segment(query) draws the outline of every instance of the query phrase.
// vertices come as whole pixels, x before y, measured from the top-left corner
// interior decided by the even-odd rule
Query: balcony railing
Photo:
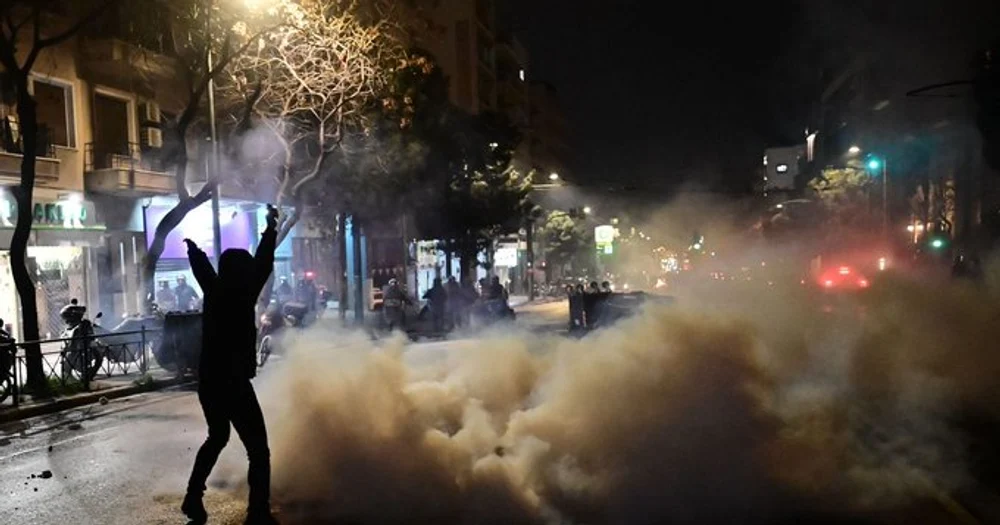
[[[24,153],[23,138],[16,130],[16,126],[10,117],[0,117],[0,151],[20,155]],[[52,143],[50,130],[44,126],[40,126],[37,132],[35,153],[39,157],[48,158],[52,159],[56,158],[54,145]]]
[[[166,172],[161,159],[156,150],[148,148],[144,149],[139,143],[129,142],[115,145],[92,143],[85,144],[85,171],[90,172],[105,170],[134,171],[138,170],[154,172]]]

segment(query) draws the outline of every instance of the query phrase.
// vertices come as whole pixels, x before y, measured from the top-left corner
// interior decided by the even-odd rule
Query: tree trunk
[[[336,273],[338,292],[338,300],[340,317],[342,321],[346,321],[348,301],[347,270],[347,257],[345,228],[347,213],[339,213],[338,227],[336,232],[334,241],[338,249],[338,267]]]
[[[477,252],[475,239],[467,234],[458,240],[458,254],[460,258],[460,275],[463,282],[474,282],[476,274],[475,271],[477,264]]]
[[[37,133],[38,129],[36,100],[28,93],[27,74],[18,79],[17,94],[17,111],[21,129],[23,155],[22,159],[20,185],[15,189],[17,210],[16,226],[11,241],[10,254],[13,278],[20,300],[22,315],[22,336],[25,341],[36,342],[40,337],[35,285],[27,266],[26,251],[32,225],[33,190],[36,176],[37,142]],[[40,393],[47,391],[47,386],[40,346],[34,343],[25,346],[27,385],[30,390]]]

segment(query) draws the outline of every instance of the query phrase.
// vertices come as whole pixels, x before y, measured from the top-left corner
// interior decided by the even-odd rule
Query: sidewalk
[[[97,376],[92,382],[89,391],[47,399],[33,399],[29,396],[24,396],[18,407],[11,406],[9,399],[0,408],[0,424],[65,410],[72,408],[127,396],[142,392],[157,390],[189,381],[189,379],[179,378],[174,374],[158,367],[152,367],[145,376],[137,371],[130,374],[108,377]]]

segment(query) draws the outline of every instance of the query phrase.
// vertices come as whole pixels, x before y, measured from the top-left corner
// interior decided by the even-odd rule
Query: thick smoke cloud
[[[375,347],[370,341],[318,327],[299,336],[288,359],[265,375],[260,393],[270,425],[276,497],[282,505],[282,518],[291,523],[610,523],[788,523],[828,516],[833,521],[934,502],[935,508],[947,508],[948,494],[971,484],[965,434],[955,422],[959,414],[992,415],[997,400],[992,384],[1000,363],[990,352],[998,335],[996,298],[980,288],[891,281],[862,301],[845,299],[830,313],[793,290],[728,291],[724,310],[706,294],[676,308],[651,310],[636,319],[579,341],[525,334],[500,334],[441,347],[404,347],[401,338]]]

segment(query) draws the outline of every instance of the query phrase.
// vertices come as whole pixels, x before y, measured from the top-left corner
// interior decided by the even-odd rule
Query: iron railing
[[[23,137],[17,132],[16,123],[10,116],[6,117],[0,117],[0,151],[8,153],[19,154],[24,154]],[[38,157],[56,159],[55,146],[52,141],[51,135],[51,131],[43,126],[39,126],[37,134],[35,151]]]
[[[90,172],[97,170],[111,169],[131,172],[137,170],[160,172],[166,172],[159,155],[152,150],[143,148],[141,144],[133,142],[122,143],[112,145],[92,143],[85,143],[85,171]]]
[[[138,379],[159,366],[151,365],[150,359],[155,345],[160,339],[160,330],[141,329],[137,331],[106,333],[70,338],[51,339],[42,341],[0,344],[0,408],[19,405],[27,382],[27,356],[25,350],[28,346],[37,345],[41,347],[41,356],[44,378],[48,385],[65,393],[71,391],[90,391],[96,380],[134,375]]]

